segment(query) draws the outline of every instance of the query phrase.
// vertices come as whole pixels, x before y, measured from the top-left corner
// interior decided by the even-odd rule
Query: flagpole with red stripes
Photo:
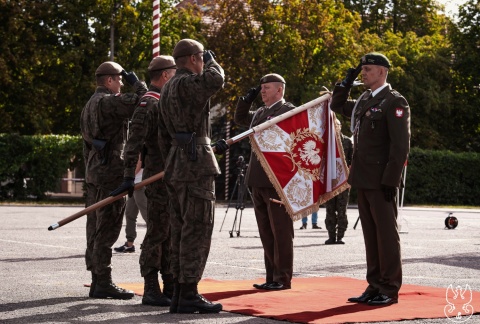
[[[154,0],[153,3],[153,57],[160,55],[160,19],[161,15],[160,10],[160,0]]]

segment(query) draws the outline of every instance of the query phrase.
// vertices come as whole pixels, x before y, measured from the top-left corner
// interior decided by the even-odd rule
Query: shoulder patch
[[[147,106],[147,102],[145,101],[141,101],[143,102],[140,102],[139,106],[142,107],[146,107]]]
[[[121,96],[121,93],[116,93],[115,95],[116,97]]]
[[[396,108],[395,109],[395,116],[398,118],[402,118],[404,114],[404,109],[400,107]]]

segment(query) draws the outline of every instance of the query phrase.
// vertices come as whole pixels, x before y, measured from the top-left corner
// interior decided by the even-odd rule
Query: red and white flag
[[[348,171],[340,138],[340,129],[335,126],[335,114],[329,110],[329,100],[326,100],[277,123],[250,136],[253,150],[274,186],[291,218],[295,221],[318,210],[319,206],[349,187],[347,183]]]

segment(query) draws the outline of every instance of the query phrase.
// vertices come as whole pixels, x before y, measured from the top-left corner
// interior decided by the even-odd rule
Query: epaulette
[[[398,97],[402,97],[402,96],[397,90],[393,89],[391,89],[390,92],[393,96]]]

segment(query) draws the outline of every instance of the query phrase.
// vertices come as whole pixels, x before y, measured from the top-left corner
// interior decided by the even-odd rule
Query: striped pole
[[[227,150],[225,153],[225,200],[227,201],[229,198],[229,176],[230,156],[230,150]],[[227,139],[230,138],[230,121],[228,121],[226,125],[226,137]]]
[[[154,0],[153,3],[153,57],[157,57],[160,53],[160,15],[161,17],[160,8],[160,0]]]

